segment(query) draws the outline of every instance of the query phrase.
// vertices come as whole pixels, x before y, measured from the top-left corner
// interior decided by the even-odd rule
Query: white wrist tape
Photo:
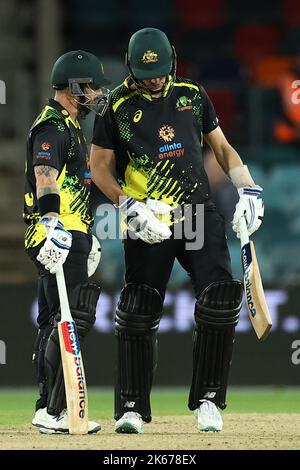
[[[240,165],[229,170],[228,175],[232,182],[234,186],[238,189],[244,187],[253,187],[256,185],[255,184],[248,169],[247,165]]]

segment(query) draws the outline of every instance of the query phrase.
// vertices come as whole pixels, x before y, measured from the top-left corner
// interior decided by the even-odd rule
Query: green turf
[[[300,413],[300,388],[231,388],[228,393],[228,397],[227,401],[228,405],[226,412],[253,413],[284,413],[295,412]],[[31,389],[8,389],[0,388],[0,426],[23,424],[27,423],[32,419],[34,402],[36,397],[36,392]],[[184,415],[188,414],[187,404],[188,390],[183,388],[163,389],[153,389],[152,396],[152,407],[153,415]],[[89,391],[90,415],[99,418],[108,418],[112,417],[113,409],[113,389],[99,389],[91,387]]]

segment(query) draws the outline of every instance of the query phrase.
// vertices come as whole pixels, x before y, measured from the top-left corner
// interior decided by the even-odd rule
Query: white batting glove
[[[261,198],[261,192],[264,190],[259,186],[252,187],[247,187],[239,188],[238,191],[240,198],[236,206],[235,212],[233,217],[232,226],[233,230],[237,233],[237,238],[240,238],[239,221],[242,216],[245,216],[249,236],[255,232],[261,225],[264,213],[264,208],[263,201]]]
[[[150,244],[159,243],[167,239],[169,239],[172,233],[168,226],[164,223],[157,219],[151,210],[143,203],[139,202],[132,198],[128,198],[118,207],[126,216],[126,222],[128,229],[134,233],[136,237],[140,238],[143,241]]]
[[[170,206],[170,205],[159,200],[151,199],[147,199],[146,203],[146,207],[150,209],[154,214],[155,215],[164,215],[169,214],[173,209],[174,211],[174,207]]]
[[[45,216],[40,219],[39,223],[45,225],[47,236],[46,240],[39,252],[37,259],[40,263],[44,265],[46,269],[50,271],[51,274],[56,274],[60,266],[62,266],[68,256],[72,241],[72,234],[64,229],[63,224],[55,217]]]
[[[90,253],[88,257],[87,263],[88,277],[91,277],[95,272],[99,264],[101,256],[101,246],[97,238],[93,235],[92,238],[92,247]]]

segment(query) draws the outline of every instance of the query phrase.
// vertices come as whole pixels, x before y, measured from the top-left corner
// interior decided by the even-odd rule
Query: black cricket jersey
[[[210,199],[210,192],[207,176],[203,166],[202,147],[203,134],[207,134],[218,127],[218,119],[211,101],[202,86],[196,82],[178,77],[171,84],[167,97],[157,100],[148,95],[142,96],[140,91],[132,88],[128,79],[111,92],[110,104],[104,116],[96,119],[95,123],[93,141],[95,145],[114,150],[116,157],[117,173],[120,186],[125,194],[140,201],[144,201],[148,198],[160,200],[171,205],[203,203]]]
[[[63,223],[66,230],[75,230],[85,233],[89,233],[89,229],[93,219],[89,205],[89,198],[91,179],[89,165],[87,144],[78,121],[74,122],[68,112],[56,101],[51,98],[34,123],[30,131],[27,142],[27,154],[24,202],[24,221],[29,225],[25,234],[25,248],[32,248],[42,242],[46,237],[44,226],[39,224],[40,215],[38,209],[36,193],[36,182],[34,172],[34,166],[39,165],[49,166],[57,169],[59,173],[57,180],[60,194],[60,219]]]

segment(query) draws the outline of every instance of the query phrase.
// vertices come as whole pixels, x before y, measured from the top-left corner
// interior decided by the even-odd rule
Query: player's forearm
[[[93,181],[100,190],[115,204],[119,204],[119,198],[125,196],[120,186],[117,181],[116,176],[116,168],[115,155],[113,150],[97,146],[98,145],[92,145],[90,161],[91,175]]]
[[[119,198],[125,196],[122,190],[115,177],[112,173],[110,169],[106,167],[102,167],[99,171],[92,170],[92,180],[101,191],[115,204],[119,204]]]
[[[220,127],[218,127],[208,134],[205,134],[204,137],[206,141],[211,148],[214,153],[217,160],[219,164],[225,173],[228,174],[232,168],[244,165],[239,155],[234,148],[230,145],[222,131]]]
[[[225,145],[219,148],[218,151],[215,151],[216,158],[218,162],[222,168],[225,173],[228,174],[231,169],[243,165],[243,163],[239,155],[235,149],[228,143]]]
[[[232,182],[234,186],[238,189],[244,187],[254,187],[255,184],[249,171],[247,165],[244,165],[240,157],[233,147],[229,145],[222,156],[218,161],[221,166]]]
[[[37,184],[37,197],[38,199],[48,194],[58,194],[59,196],[59,189],[57,184],[56,181],[47,181],[45,180]]]
[[[38,199],[45,195],[53,193],[59,195],[59,190],[56,179],[58,174],[58,171],[52,167],[39,165],[41,166],[35,166],[34,171],[36,179],[36,185],[37,197]]]
[[[35,167],[34,171],[36,179],[36,191],[39,208],[42,215],[47,215],[51,216],[58,217],[59,211],[60,200],[59,195],[59,190],[56,179],[58,175],[58,171],[54,168],[48,166],[44,166],[40,165]]]
[[[234,186],[238,189],[242,187],[251,187],[256,186],[249,171],[247,165],[244,165],[239,155],[233,147],[228,144],[222,155],[217,158],[219,163],[222,167],[225,172],[231,180]]]
[[[253,187],[255,184],[246,165],[244,165],[237,151],[229,144],[220,127],[219,127],[205,136],[205,139],[213,151],[219,164],[231,180],[234,186],[238,189],[242,187]]]

